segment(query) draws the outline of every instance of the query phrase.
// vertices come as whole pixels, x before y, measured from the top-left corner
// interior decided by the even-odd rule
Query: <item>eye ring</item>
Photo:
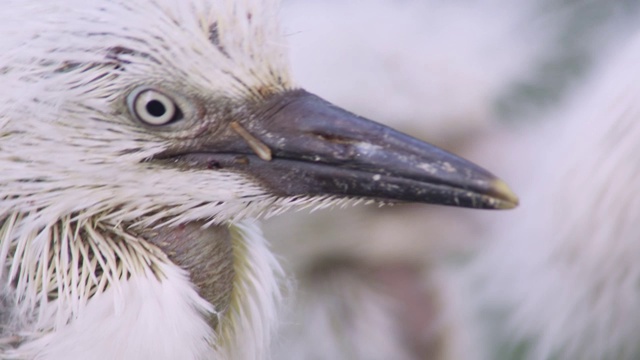
[[[134,117],[145,124],[153,126],[160,126],[167,125],[182,118],[182,113],[174,100],[160,91],[146,87],[135,89],[127,98],[127,103],[129,110]]]

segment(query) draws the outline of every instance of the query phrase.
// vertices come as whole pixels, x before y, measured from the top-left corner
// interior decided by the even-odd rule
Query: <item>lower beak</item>
[[[475,164],[436,147],[394,130],[341,109],[302,89],[274,96],[255,111],[255,116],[247,121],[236,123],[226,138],[208,141],[207,151],[196,151],[180,156],[192,163],[211,164],[213,160],[217,167],[238,171],[251,177],[275,194],[281,196],[315,196],[362,197],[390,201],[408,201],[487,209],[506,209],[516,207],[519,200],[504,182]]]

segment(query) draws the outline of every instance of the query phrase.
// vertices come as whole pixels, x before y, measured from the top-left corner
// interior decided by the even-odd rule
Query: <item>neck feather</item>
[[[0,222],[0,276],[4,301],[0,310],[0,318],[5,326],[0,331],[0,355],[23,357],[31,355],[50,354],[44,358],[56,359],[56,349],[69,358],[69,350],[78,344],[76,340],[65,349],[65,339],[93,335],[112,340],[114,334],[105,334],[110,329],[116,332],[137,327],[130,322],[142,312],[131,310],[139,304],[159,303],[158,314],[178,307],[186,311],[182,316],[166,318],[174,324],[163,321],[151,333],[163,332],[154,336],[134,336],[143,340],[139,348],[112,347],[111,340],[102,349],[104,353],[148,357],[163,336],[184,324],[183,336],[165,338],[177,348],[192,346],[195,358],[236,359],[261,358],[266,354],[282,294],[280,286],[282,271],[255,223],[248,222],[204,228],[198,223],[166,228],[136,231],[121,224],[113,224],[92,218],[82,220],[69,215],[43,228],[33,229],[29,227],[29,215],[13,214]],[[111,324],[111,327],[95,327],[98,323]],[[121,322],[113,323],[113,316]],[[51,347],[58,342],[62,347]]]

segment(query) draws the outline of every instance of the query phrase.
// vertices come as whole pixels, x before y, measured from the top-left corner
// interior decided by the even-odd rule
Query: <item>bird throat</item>
[[[234,268],[232,238],[228,225],[203,227],[204,223],[194,222],[177,226],[170,226],[148,230],[141,234],[147,241],[161,249],[173,263],[188,271],[191,280],[201,297],[213,305],[216,312],[208,321],[214,330],[218,325],[220,319],[227,311],[231,303],[235,273]]]

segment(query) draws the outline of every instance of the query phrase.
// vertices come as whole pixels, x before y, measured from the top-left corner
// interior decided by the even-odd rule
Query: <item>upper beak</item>
[[[254,111],[255,115],[247,121],[233,122],[225,136],[213,137],[198,148],[180,157],[193,163],[235,170],[249,175],[278,196],[304,196],[331,195],[419,202],[487,209],[507,209],[517,206],[518,199],[505,183],[481,167],[436,147],[394,130],[341,109],[306,91],[298,90],[274,96]]]

